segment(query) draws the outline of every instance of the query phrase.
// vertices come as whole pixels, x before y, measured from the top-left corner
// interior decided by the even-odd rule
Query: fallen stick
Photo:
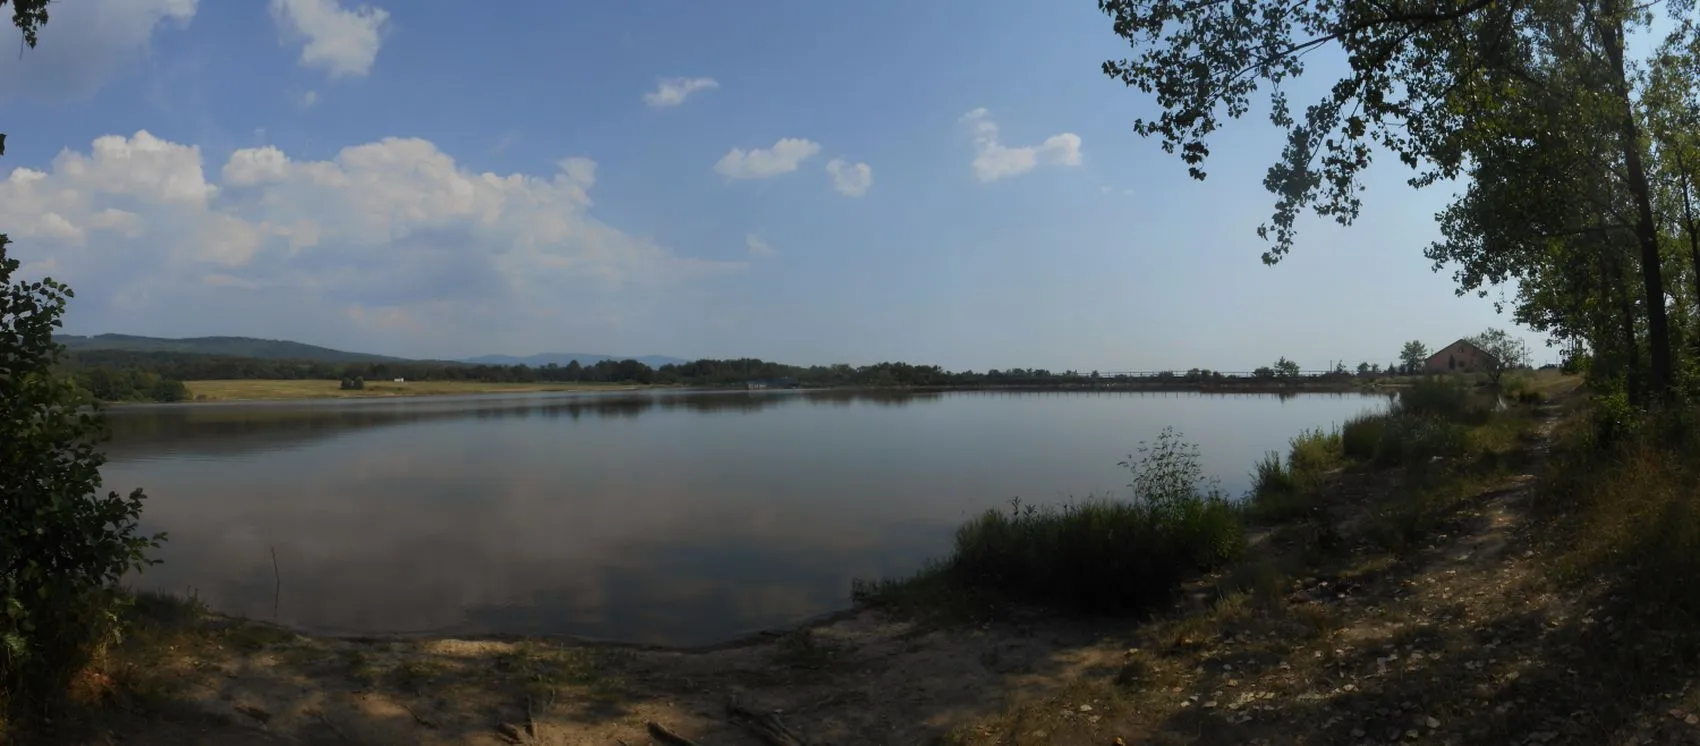
[[[647,727],[650,734],[656,739],[675,746],[699,746],[695,742],[669,730],[657,722],[649,720]]]
[[[771,746],[806,746],[805,742],[786,727],[776,714],[768,713],[757,713],[733,702],[727,705],[727,712],[732,723],[753,733]]]

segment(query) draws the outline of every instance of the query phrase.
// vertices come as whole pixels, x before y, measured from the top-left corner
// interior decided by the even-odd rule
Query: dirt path
[[[1276,568],[1322,543],[1321,534],[1298,531],[1266,541],[1268,557],[1201,585],[1203,599],[1150,622],[1017,617],[966,629],[931,630],[871,612],[741,648],[689,653],[484,641],[353,642],[301,637],[259,625],[230,623],[178,641],[172,654],[131,673],[157,688],[137,715],[114,715],[86,743],[648,744],[651,721],[707,746],[763,743],[725,717],[727,700],[776,715],[810,744],[1139,744],[1561,744],[1700,743],[1700,687],[1690,686],[1692,661],[1659,646],[1659,631],[1639,628],[1608,596],[1557,592],[1546,571],[1557,548],[1529,510],[1546,447],[1536,444],[1529,469],[1459,503],[1425,545],[1394,554],[1347,530],[1336,553],[1291,578]],[[1338,523],[1362,525],[1379,483],[1344,493]]]

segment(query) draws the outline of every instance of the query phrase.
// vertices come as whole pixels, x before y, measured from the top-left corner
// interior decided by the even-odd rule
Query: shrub
[[[86,411],[74,381],[53,375],[63,349],[52,341],[71,291],[55,281],[12,282],[20,262],[5,255],[7,239],[0,235],[0,372],[0,450],[0,639],[0,699],[9,707],[46,704],[62,695],[73,676],[109,642],[115,630],[119,598],[112,588],[123,575],[148,563],[143,554],[163,537],[138,536],[138,521],[144,495],[138,489],[125,498],[114,491],[101,495],[99,469],[105,459],[94,447],[104,430],[98,408]]]
[[[1376,466],[1423,465],[1437,458],[1450,458],[1463,455],[1467,450],[1468,442],[1464,426],[1454,422],[1428,417],[1396,416],[1387,419],[1373,462]]]
[[[1340,464],[1343,438],[1339,432],[1328,432],[1319,428],[1302,432],[1290,440],[1288,456],[1284,465],[1278,452],[1270,452],[1254,466],[1253,485],[1247,508],[1253,520],[1267,523],[1282,522],[1307,515],[1319,504],[1321,485],[1327,474]]]
[[[1247,511],[1252,519],[1260,523],[1278,523],[1305,515],[1315,506],[1315,496],[1301,489],[1298,478],[1294,471],[1284,464],[1280,454],[1271,451],[1255,465],[1253,473],[1253,486],[1247,502]]]
[[[1634,406],[1630,403],[1627,393],[1620,389],[1593,397],[1589,413],[1592,441],[1588,446],[1595,448],[1608,448],[1629,438],[1637,428],[1638,420]]]
[[[1342,449],[1342,435],[1338,432],[1329,432],[1318,428],[1302,432],[1290,440],[1289,465],[1295,473],[1319,474],[1333,468],[1338,464]]]
[[[151,397],[154,401],[168,403],[186,401],[189,397],[189,393],[185,384],[180,380],[162,378],[154,384],[150,393]]]
[[[924,587],[948,600],[966,593],[1003,602],[1030,602],[1107,612],[1134,610],[1167,598],[1182,581],[1236,556],[1245,544],[1239,511],[1204,479],[1195,448],[1166,428],[1154,444],[1142,445],[1139,456],[1121,463],[1133,473],[1131,500],[1093,499],[1060,507],[1025,505],[1015,499],[1008,510],[990,510],[957,529],[951,557],[905,582],[856,585],[859,599],[899,599]]]
[[[1389,415],[1366,413],[1348,420],[1341,430],[1342,453],[1345,458],[1361,462],[1371,462],[1375,460],[1390,419]]]
[[[1617,422],[1616,413],[1601,413],[1602,396],[1594,401],[1596,409],[1567,427],[1561,427],[1555,441],[1547,477],[1541,482],[1543,508],[1566,516],[1571,549],[1556,565],[1562,574],[1578,582],[1614,581],[1614,591],[1623,593],[1635,609],[1648,613],[1674,613],[1678,627],[1692,628],[1700,618],[1700,530],[1700,505],[1693,497],[1700,492],[1700,445],[1693,430],[1673,431],[1668,421],[1655,428]],[[1601,420],[1623,429],[1607,445],[1599,442]],[[1692,421],[1692,411],[1673,418]],[[1605,404],[1628,406],[1626,401]]]
[[[1478,417],[1482,413],[1470,404],[1470,392],[1462,385],[1446,378],[1432,377],[1415,381],[1412,385],[1401,390],[1394,410],[1396,414],[1417,417],[1430,417],[1453,421],[1463,421]]]
[[[1254,467],[1252,495],[1254,499],[1269,495],[1290,493],[1296,490],[1297,485],[1292,471],[1286,467],[1279,453],[1270,450]]]

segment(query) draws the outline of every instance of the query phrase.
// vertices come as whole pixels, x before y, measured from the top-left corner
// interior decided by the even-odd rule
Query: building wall
[[[1474,346],[1461,339],[1443,348],[1430,357],[1425,364],[1425,371],[1432,373],[1474,372],[1486,369],[1490,358]]]

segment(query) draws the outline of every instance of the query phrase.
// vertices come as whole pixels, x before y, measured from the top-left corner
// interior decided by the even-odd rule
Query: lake
[[[845,608],[852,579],[906,574],[948,551],[954,528],[974,514],[1010,501],[1053,502],[1124,490],[1130,476],[1116,464],[1170,424],[1199,446],[1205,468],[1229,495],[1245,493],[1254,461],[1304,428],[1329,427],[1388,402],[1384,396],[1051,392],[663,392],[136,406],[113,409],[105,479],[108,489],[146,488],[145,529],[170,532],[156,565],[131,581],[139,588],[196,594],[213,609],[327,634],[537,634],[668,644],[710,643]]]

